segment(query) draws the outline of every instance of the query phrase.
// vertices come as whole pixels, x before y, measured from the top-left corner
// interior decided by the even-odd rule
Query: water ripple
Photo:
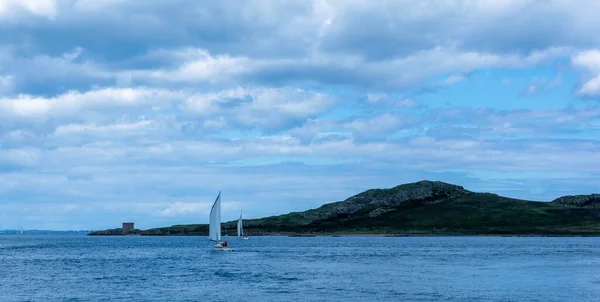
[[[233,253],[215,253],[205,237],[106,237],[68,236],[0,236],[0,301],[95,301],[100,300],[133,301],[379,301],[595,301],[600,294],[600,260],[596,257],[600,252],[600,241],[595,238],[431,237],[353,237],[323,238],[253,237],[248,240],[227,239],[237,250]]]

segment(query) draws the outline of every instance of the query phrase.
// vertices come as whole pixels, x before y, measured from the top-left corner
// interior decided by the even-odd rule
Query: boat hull
[[[234,249],[230,247],[214,247],[214,251],[227,252],[234,251]]]

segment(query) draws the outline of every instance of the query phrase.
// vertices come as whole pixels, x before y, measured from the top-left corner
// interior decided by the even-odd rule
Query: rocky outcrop
[[[370,212],[369,212],[368,216],[372,218],[376,217],[388,212],[393,211],[393,209],[387,208],[378,208],[374,210]]]
[[[572,195],[560,197],[552,201],[554,203],[572,206],[583,207],[600,207],[600,194],[592,194],[590,195]]]
[[[435,200],[454,197],[470,193],[461,186],[454,185],[438,181],[421,181],[419,182],[406,184],[395,187],[391,189],[375,189],[369,190],[347,199],[344,203],[349,204],[355,204],[377,206],[397,206],[406,201],[411,200]]]
[[[454,185],[438,181],[423,181],[405,184],[389,189],[372,189],[353,196],[344,201],[327,204],[316,209],[263,219],[259,221],[249,221],[244,224],[249,227],[259,227],[265,225],[276,225],[299,226],[311,224],[316,221],[328,219],[335,217],[346,217],[354,214],[366,208],[391,208],[400,206],[403,202],[414,201],[432,202],[472,193],[461,186]],[[375,217],[384,213],[375,212]]]

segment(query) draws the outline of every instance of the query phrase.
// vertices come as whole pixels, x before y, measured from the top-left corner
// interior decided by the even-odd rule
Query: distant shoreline
[[[272,234],[246,235],[249,237],[288,237],[293,238],[304,237],[308,238],[315,237],[600,237],[600,234],[391,234],[369,233],[358,233],[356,234]],[[155,237],[207,237],[207,235],[185,234],[159,235],[151,234],[105,234],[101,235],[90,235],[93,236],[132,236]],[[223,238],[234,238],[238,236],[232,235],[230,236],[223,236]]]

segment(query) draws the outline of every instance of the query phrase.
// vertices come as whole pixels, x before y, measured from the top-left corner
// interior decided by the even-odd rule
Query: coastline
[[[467,234],[453,233],[449,234],[435,233],[430,234],[400,233],[366,233],[344,234],[329,233],[313,234],[293,234],[277,233],[267,234],[266,233],[253,235],[248,233],[246,236],[251,237],[285,237],[296,238],[303,237],[307,238],[316,237],[600,237],[600,234],[483,234]],[[175,237],[179,236],[184,237],[207,237],[207,235],[191,234],[101,234],[87,235],[90,236],[132,236],[155,237]],[[225,237],[237,237],[235,234],[230,236],[222,236]]]
[[[244,232],[250,236],[328,237],[359,236],[404,237],[492,236],[497,237],[593,237],[600,236],[600,194],[563,196],[549,202],[541,202],[507,198],[496,194],[472,192],[456,185],[435,181],[421,181],[401,185],[387,189],[370,189],[341,201],[325,204],[317,208],[274,216],[244,220]],[[144,229],[126,230],[119,228],[95,231],[88,235],[121,235],[138,234],[142,236],[207,236],[209,229],[208,224],[189,224]],[[237,220],[221,222],[223,235],[231,235],[235,233]]]

